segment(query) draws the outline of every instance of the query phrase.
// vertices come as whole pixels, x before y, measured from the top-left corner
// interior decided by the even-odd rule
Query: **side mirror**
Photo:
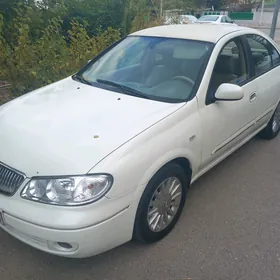
[[[215,100],[218,101],[236,101],[240,100],[244,97],[244,93],[242,87],[232,84],[224,83],[219,86],[215,94]]]

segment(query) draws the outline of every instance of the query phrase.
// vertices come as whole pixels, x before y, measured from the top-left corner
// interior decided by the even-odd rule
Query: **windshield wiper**
[[[111,81],[102,79],[98,79],[96,80],[99,84],[100,83],[113,86],[118,88],[121,89],[124,94],[126,94],[135,96],[148,99],[152,99],[150,97],[143,93],[137,90],[127,86]]]
[[[91,83],[82,76],[80,75],[79,75],[76,74],[72,76],[72,80],[73,79],[76,81],[78,81],[85,84],[93,86],[92,85],[92,83]]]

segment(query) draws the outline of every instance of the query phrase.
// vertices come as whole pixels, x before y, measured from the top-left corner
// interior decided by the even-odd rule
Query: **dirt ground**
[[[0,105],[4,104],[5,103],[11,99],[12,98],[9,88],[2,88],[3,84],[4,85],[6,84],[2,82],[0,82]]]

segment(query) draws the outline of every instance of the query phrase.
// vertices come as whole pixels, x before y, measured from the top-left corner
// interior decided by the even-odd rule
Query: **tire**
[[[182,212],[185,202],[187,192],[190,182],[190,177],[189,179],[182,167],[175,163],[170,163],[158,171],[148,184],[140,200],[138,207],[134,226],[133,239],[145,243],[153,243],[158,241],[165,237],[173,228],[177,222]],[[159,219],[159,225],[153,229],[157,219]],[[148,218],[151,223],[153,218],[156,220],[149,226]],[[158,216],[154,218],[156,214],[156,209],[158,209]],[[174,214],[173,217],[168,214]],[[177,187],[180,183],[181,187]],[[166,197],[162,195],[166,193]],[[154,215],[151,211],[155,211]],[[181,190],[181,196],[179,189]],[[149,210],[151,214],[148,214]],[[158,218],[159,214],[161,218]],[[159,205],[166,204],[163,206]]]
[[[260,132],[259,135],[261,138],[269,140],[273,139],[279,134],[280,128],[280,104],[278,104],[274,113],[265,129]]]

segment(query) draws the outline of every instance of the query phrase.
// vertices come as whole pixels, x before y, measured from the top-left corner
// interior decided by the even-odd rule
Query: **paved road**
[[[280,135],[277,139],[269,142],[258,139],[253,140],[203,177],[192,186],[182,217],[174,230],[166,239],[155,245],[147,246],[134,243],[130,243],[99,256],[82,260],[63,259],[40,252],[25,245],[0,230],[0,279],[7,280],[78,280],[96,279],[100,280],[111,279],[117,280],[122,279],[160,280],[175,279],[183,280],[188,278],[204,280],[280,280],[280,274],[280,152]]]

